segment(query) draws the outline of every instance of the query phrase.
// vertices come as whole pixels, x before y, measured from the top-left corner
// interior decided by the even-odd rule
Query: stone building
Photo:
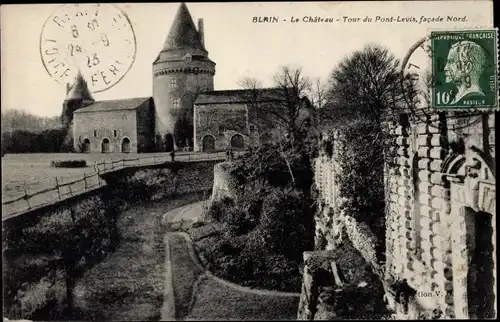
[[[100,152],[104,153],[111,152],[127,153],[132,152],[136,153],[152,151],[154,147],[153,134],[154,124],[154,104],[151,97],[146,97],[142,98],[136,98],[95,102],[79,109],[74,112],[74,147],[77,152]]]
[[[388,124],[388,130],[393,136],[395,144],[393,148],[397,154],[395,165],[387,165],[385,174],[386,198],[386,241],[377,241],[367,226],[344,215],[346,211],[338,208],[342,197],[337,189],[341,172],[336,161],[335,153],[330,157],[323,153],[315,160],[315,183],[319,192],[320,208],[316,217],[316,241],[318,250],[304,255],[306,265],[301,302],[298,319],[315,319],[314,313],[321,305],[321,286],[310,271],[310,258],[314,257],[318,261],[335,262],[333,253],[344,238],[348,238],[366,262],[371,263],[371,270],[378,273],[388,307],[397,319],[454,318],[468,319],[483,318],[495,318],[497,314],[496,293],[496,228],[494,219],[496,210],[495,123],[496,111],[468,117],[433,113],[412,119],[410,114],[401,114],[398,121]],[[385,263],[376,260],[374,246],[378,242],[385,242]],[[333,138],[333,151],[340,150]],[[336,288],[343,288],[337,283]]]
[[[174,149],[192,148],[196,151],[206,151],[223,150],[229,148],[242,149],[259,144],[266,140],[271,140],[278,132],[269,130],[275,124],[261,117],[257,123],[251,107],[256,104],[266,104],[276,102],[275,93],[276,89],[258,89],[257,92],[266,94],[256,100],[251,90],[214,90],[215,63],[209,58],[206,50],[203,19],[199,19],[196,27],[186,5],[182,3],[177,12],[163,47],[153,63],[153,98],[140,98],[95,102],[80,74],[76,78],[75,83],[68,91],[63,110],[62,123],[72,129],[68,135],[77,151],[92,152],[120,152],[124,151],[137,152],[170,151]],[[311,116],[312,108],[308,108],[298,119],[302,121]],[[78,122],[72,123],[73,113]]]
[[[259,109],[266,108],[270,108],[274,105],[278,106],[282,100],[277,93],[279,93],[279,89],[267,88],[269,89],[213,91],[202,93],[195,99],[194,116],[194,151],[205,151],[222,150],[228,147],[235,149],[242,149],[260,144],[262,140],[271,140],[273,125],[270,118],[260,117],[255,115],[257,104]],[[264,107],[267,103],[268,107]]]
[[[63,122],[67,123],[72,130],[73,144],[74,150],[78,152],[99,152],[103,153],[114,152],[124,153],[135,152],[147,152],[153,150],[154,103],[151,97],[101,101],[95,102],[88,90],[86,82],[79,72],[73,86],[67,88],[67,95],[64,104]],[[65,118],[66,113],[72,117]],[[72,110],[72,114],[68,112]]]
[[[186,142],[186,139],[192,139],[192,126],[186,126],[186,124],[192,125],[193,119],[193,103],[199,93],[205,91],[210,91],[214,89],[215,64],[208,56],[204,41],[204,28],[202,19],[198,19],[198,31],[196,27],[186,5],[182,3],[175,17],[167,38],[162,49],[153,64],[153,96],[155,104],[155,125],[156,141],[165,143],[168,150],[175,147],[183,147],[191,142]],[[187,127],[189,128],[183,131]]]

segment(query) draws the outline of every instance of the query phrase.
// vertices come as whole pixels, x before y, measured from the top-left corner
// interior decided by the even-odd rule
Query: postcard
[[[493,24],[493,0],[456,1],[239,2],[22,4],[1,5],[2,230],[4,321],[24,320],[170,320],[495,319],[497,314],[495,118],[499,109],[498,29]]]

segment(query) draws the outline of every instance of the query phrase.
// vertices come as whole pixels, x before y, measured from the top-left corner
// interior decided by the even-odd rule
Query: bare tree
[[[262,85],[259,81],[249,78],[242,79],[238,84],[248,90],[245,98],[248,102],[249,110],[249,122],[255,125],[259,131],[261,136],[264,128],[270,128],[284,132],[292,142],[296,140],[299,132],[303,127],[307,119],[306,115],[312,110],[308,96],[311,90],[311,83],[310,79],[304,76],[300,68],[294,68],[286,66],[280,68],[274,77],[275,87],[262,90]]]
[[[327,83],[323,82],[320,78],[317,77],[312,80],[311,84],[311,88],[309,96],[311,100],[311,105],[315,108],[316,112],[315,123],[315,128],[317,132],[321,131],[321,127],[325,125],[326,117],[328,117],[327,109],[326,109],[328,101],[328,90]]]
[[[292,142],[296,140],[300,130],[303,126],[306,119],[303,114],[310,112],[310,102],[307,96],[311,89],[311,82],[309,78],[304,76],[300,68],[294,68],[287,66],[283,66],[276,74],[274,78],[278,93],[282,98],[274,108],[269,109],[269,113],[273,118],[288,135]]]
[[[249,133],[252,140],[256,138],[260,143],[261,139],[262,130],[261,126],[264,120],[258,112],[262,109],[263,97],[262,82],[254,78],[249,77],[245,77],[238,81],[238,85],[247,90],[244,97],[247,102],[247,125],[249,129]],[[250,127],[254,129],[253,133],[250,131]]]

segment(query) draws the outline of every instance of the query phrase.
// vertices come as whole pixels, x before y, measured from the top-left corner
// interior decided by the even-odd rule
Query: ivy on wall
[[[382,244],[385,238],[385,225],[384,158],[387,154],[386,149],[387,143],[386,132],[383,132],[379,124],[365,119],[359,119],[333,129],[322,141],[321,149],[327,156],[335,160],[336,166],[334,177],[339,193],[338,200],[339,210],[359,222],[366,223],[377,236],[378,241]]]

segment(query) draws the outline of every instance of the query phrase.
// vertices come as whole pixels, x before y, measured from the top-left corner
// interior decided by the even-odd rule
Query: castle
[[[197,30],[186,5],[182,3],[177,12],[164,45],[153,64],[153,97],[112,100],[95,102],[81,74],[77,75],[75,83],[67,88],[67,95],[63,105],[62,122],[69,131],[68,136],[76,152],[138,152],[169,151],[188,148],[198,152],[207,152],[231,148],[242,149],[259,144],[263,140],[272,138],[272,124],[259,124],[250,120],[252,100],[251,89],[214,91],[215,63],[209,57],[205,45],[203,19],[199,19]],[[259,103],[275,102],[277,98],[272,93],[273,89],[259,89]]]

